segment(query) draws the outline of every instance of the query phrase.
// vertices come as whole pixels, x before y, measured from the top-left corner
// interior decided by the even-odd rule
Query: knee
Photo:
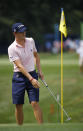
[[[23,105],[19,104],[16,105],[16,110],[19,111],[21,111],[23,109]]]
[[[38,109],[38,103],[36,102],[31,102],[31,104],[34,110],[35,108],[35,110]]]

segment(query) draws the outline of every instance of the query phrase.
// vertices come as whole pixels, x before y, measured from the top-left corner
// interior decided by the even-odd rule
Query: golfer
[[[26,38],[26,30],[27,28],[21,23],[14,23],[12,27],[12,31],[15,37],[15,41],[8,47],[8,53],[10,61],[11,62],[13,62],[14,68],[14,72],[12,82],[12,94],[13,104],[15,104],[15,110],[16,122],[20,125],[24,124],[23,123],[23,107],[24,101],[25,91],[27,91],[28,96],[30,104],[31,104],[34,112],[35,117],[38,122],[39,123],[43,123],[42,111],[41,110],[38,103],[39,101],[39,89],[40,85],[38,81],[38,76],[35,70],[35,66],[34,57],[35,57],[37,69],[38,69],[39,78],[44,79],[44,77],[41,70],[40,63],[40,59],[36,49],[34,40],[31,38]]]

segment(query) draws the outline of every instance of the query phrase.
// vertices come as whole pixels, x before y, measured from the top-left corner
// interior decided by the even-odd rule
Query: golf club
[[[49,91],[50,93],[53,97],[60,107],[61,109],[61,103],[60,105],[59,101],[57,101],[57,99],[53,93],[50,89],[44,79],[43,81],[41,78],[41,80],[46,87]],[[63,107],[63,111],[67,117],[67,120],[65,121],[67,121],[71,120],[71,116],[70,118],[67,113],[64,109]]]

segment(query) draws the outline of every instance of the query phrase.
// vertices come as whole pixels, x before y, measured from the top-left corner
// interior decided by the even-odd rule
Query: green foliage
[[[22,0],[13,0],[15,1],[7,0],[0,0],[0,42],[3,46],[3,43],[6,43],[7,46],[12,42],[11,29],[12,24],[16,22],[22,22],[28,27],[28,31],[27,32],[28,36],[30,36],[34,37],[34,39],[39,41],[42,45],[43,41],[43,35],[46,33],[53,33],[54,31],[54,24],[58,23],[59,25],[61,13],[60,10],[60,8],[64,8],[67,23],[68,33],[69,35],[73,34],[78,35],[80,35],[80,21],[82,21],[83,19],[82,15],[83,10],[82,6],[83,4],[82,0],[78,0],[74,1],[70,0],[71,1],[62,0],[64,1],[58,0],[28,0],[30,1],[25,0],[21,1]],[[5,44],[4,45],[5,47]]]

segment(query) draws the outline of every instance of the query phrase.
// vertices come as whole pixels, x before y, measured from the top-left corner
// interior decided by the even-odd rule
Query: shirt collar
[[[16,42],[16,38],[15,40],[15,44],[17,48],[18,47],[23,48],[21,45]]]

